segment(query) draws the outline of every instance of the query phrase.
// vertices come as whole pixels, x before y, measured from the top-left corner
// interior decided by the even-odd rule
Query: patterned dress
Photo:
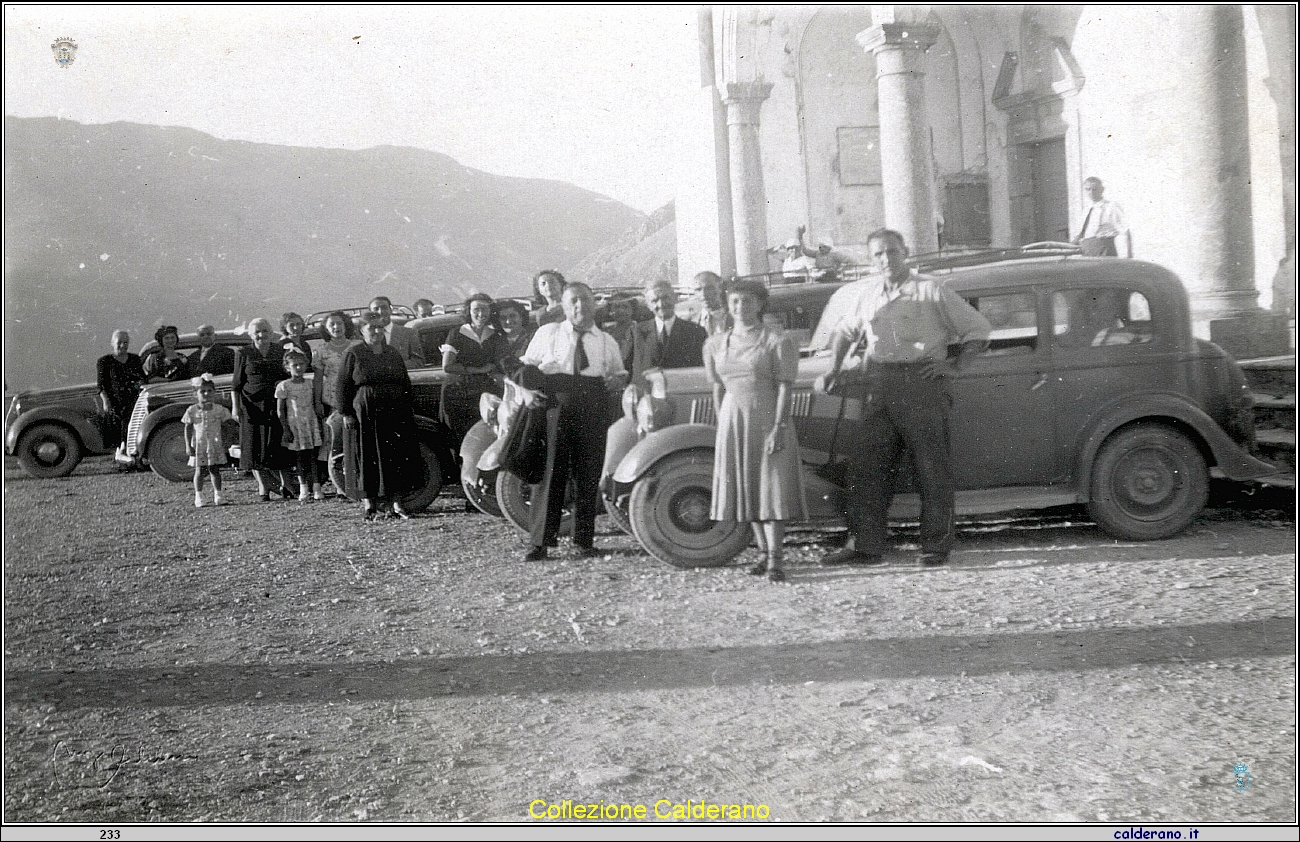
[[[771,455],[766,452],[766,440],[775,422],[778,382],[792,383],[797,375],[798,353],[794,340],[778,327],[761,325],[749,331],[739,328],[709,337],[704,347],[704,362],[707,378],[726,387],[717,421],[711,519],[745,522],[803,520],[808,516],[798,456],[798,443],[792,427],[783,427],[783,447]]]
[[[182,418],[184,424],[193,428],[192,438],[195,454],[189,458],[188,464],[192,467],[205,467],[226,465],[227,461],[222,429],[225,422],[233,420],[230,411],[220,404],[214,402],[210,409],[205,410],[202,405],[197,403],[188,407]]]
[[[287,432],[292,433],[292,441],[285,444],[286,449],[294,451],[315,450],[323,443],[319,423],[315,413],[314,405],[313,382],[304,379],[301,383],[294,383],[291,378],[278,382],[275,389],[276,400],[286,400]]]

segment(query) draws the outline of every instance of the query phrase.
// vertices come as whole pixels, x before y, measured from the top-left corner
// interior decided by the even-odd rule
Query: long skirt
[[[264,400],[250,399],[247,395],[239,394],[235,397],[240,401],[240,468],[246,470],[288,470],[291,466],[291,461],[282,444],[282,426],[277,413],[276,401],[273,395]]]
[[[361,386],[353,403],[358,423],[358,464],[362,496],[367,499],[401,498],[422,487],[426,481],[426,472],[411,404],[400,387]]]
[[[726,381],[726,390],[718,418],[712,493],[711,519],[743,522],[805,520],[808,515],[800,470],[798,442],[791,427],[783,428],[782,448],[772,454],[766,453],[766,441],[775,421],[776,389],[771,381],[757,382],[751,378],[738,378]]]

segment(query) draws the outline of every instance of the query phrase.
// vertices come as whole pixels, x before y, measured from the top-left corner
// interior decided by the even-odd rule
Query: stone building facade
[[[903,232],[915,254],[947,247],[1011,246],[1070,239],[1085,221],[1084,178],[1102,178],[1108,198],[1123,206],[1131,229],[1133,256],[1168,266],[1179,274],[1191,293],[1198,331],[1248,354],[1288,346],[1287,319],[1295,310],[1296,189],[1295,156],[1296,7],[1290,4],[1247,6],[783,6],[705,8],[700,14],[700,84],[696,123],[685,127],[687,181],[677,199],[678,267],[684,279],[705,268],[746,275],[772,269],[767,251],[806,224],[811,242],[829,242],[850,255],[860,251],[868,232],[884,224]]]

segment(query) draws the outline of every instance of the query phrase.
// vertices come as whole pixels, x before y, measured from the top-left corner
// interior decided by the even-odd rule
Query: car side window
[[[1036,295],[1032,292],[988,294],[966,300],[989,321],[992,327],[988,349],[984,352],[984,356],[998,356],[1030,354],[1037,348],[1039,333],[1037,320]]]
[[[796,345],[801,349],[806,348],[810,343],[814,331],[817,327],[824,305],[815,306],[795,306],[788,309],[766,313],[763,318],[765,324],[781,327],[788,332],[792,332],[796,341]]]
[[[1149,302],[1143,293],[1119,288],[1095,288],[1058,291],[1052,297],[1054,345],[1061,348],[1074,349],[1148,343],[1152,341],[1153,333]]]

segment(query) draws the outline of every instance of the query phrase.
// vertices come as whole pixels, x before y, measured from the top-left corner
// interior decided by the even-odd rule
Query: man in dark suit
[[[421,342],[416,332],[401,325],[394,324],[391,320],[392,308],[391,300],[385,296],[378,296],[371,300],[368,310],[381,316],[384,320],[387,343],[398,351],[408,369],[418,368],[426,365]]]
[[[703,366],[702,348],[707,336],[706,330],[697,324],[675,317],[677,297],[673,287],[668,282],[655,282],[645,290],[646,303],[655,316],[651,319],[637,323],[633,332],[632,367],[633,381],[644,387],[643,373],[650,368],[677,368]]]
[[[212,325],[201,325],[196,332],[201,347],[190,355],[187,362],[190,375],[196,377],[208,372],[214,376],[232,374],[234,369],[234,351],[230,347],[216,344],[215,329]]]

